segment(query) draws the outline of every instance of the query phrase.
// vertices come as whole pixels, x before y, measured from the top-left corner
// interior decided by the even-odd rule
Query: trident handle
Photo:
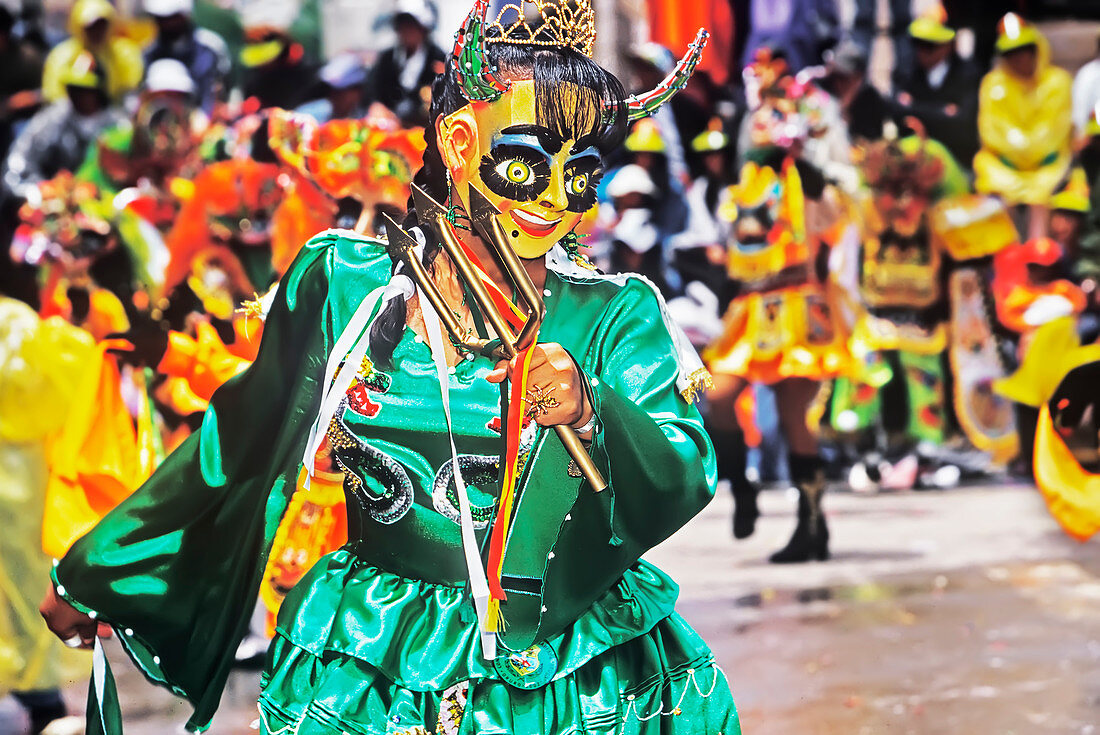
[[[545,310],[542,298],[516,253],[511,247],[497,217],[501,213],[476,186],[471,185],[469,194],[472,223],[480,236],[491,244],[513,282],[521,301],[528,307],[530,316],[518,335],[512,340],[504,340],[512,355],[528,347],[535,338],[540,327]],[[565,425],[555,425],[554,429],[565,448],[595,492],[602,492],[609,485],[584,447],[581,439],[573,428]]]
[[[474,301],[499,338],[499,345],[491,356],[500,359],[511,359],[534,341],[543,318],[544,306],[541,296],[519,258],[507,243],[506,237],[495,217],[499,212],[480,191],[471,186],[471,208],[475,213],[472,218],[480,236],[493,247],[529,315],[517,336],[496,306],[469,258],[463,249],[444,208],[422,189],[414,184],[413,189],[414,205],[422,224],[428,226],[439,235],[443,247],[453,262],[460,277],[469,288]],[[416,240],[391,219],[387,219],[390,252],[404,263],[437,312],[453,340],[476,352],[483,352],[490,342],[483,339],[473,339],[462,333],[461,326],[451,312],[431,277],[415,253]],[[570,427],[558,424],[554,429],[565,448],[587,481],[597,493],[609,486],[589,455],[577,433]]]

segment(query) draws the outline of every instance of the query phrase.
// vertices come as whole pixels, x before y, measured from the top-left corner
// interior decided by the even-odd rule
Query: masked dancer
[[[194,703],[193,729],[206,727],[217,705],[237,641],[247,624],[275,529],[301,473],[312,483],[340,474],[347,498],[349,543],[316,564],[284,599],[262,682],[259,725],[261,733],[740,733],[728,684],[707,646],[675,612],[676,585],[640,556],[699,513],[714,493],[715,456],[690,397],[707,375],[650,284],[633,276],[599,276],[577,256],[574,229],[594,202],[604,154],[621,142],[628,122],[650,113],[685,84],[703,48],[703,33],[668,80],[650,93],[628,99],[618,81],[590,59],[595,30],[590,3],[553,4],[528,0],[488,17],[486,0],[478,0],[457,38],[453,61],[434,86],[426,154],[409,219],[390,225],[388,242],[332,230],[310,241],[281,282],[255,364],[215,393],[201,429],[174,453],[148,483],[76,545],[57,567],[43,612],[57,635],[93,645],[97,625],[110,624],[144,672]],[[90,690],[91,710],[109,730],[119,722],[108,680]]]

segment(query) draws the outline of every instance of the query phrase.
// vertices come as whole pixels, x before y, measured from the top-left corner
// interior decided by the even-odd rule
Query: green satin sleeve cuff
[[[700,420],[669,415],[655,417],[641,406],[625,398],[599,378],[589,377],[597,426],[591,449],[593,457],[606,472],[611,496],[611,544],[618,545],[627,537],[639,548],[648,549],[660,543],[684,525],[709,503],[714,493],[713,450]]]

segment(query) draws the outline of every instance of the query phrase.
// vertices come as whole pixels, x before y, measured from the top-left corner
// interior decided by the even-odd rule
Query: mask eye
[[[567,163],[565,170],[565,187],[569,202],[568,210],[577,213],[584,213],[596,204],[597,187],[603,174],[599,158],[587,156],[580,159]]]
[[[526,146],[502,144],[493,148],[491,152],[483,158],[480,169],[481,178],[487,187],[496,194],[506,199],[521,202],[532,202],[549,186],[551,175],[550,162],[535,149]]]
[[[534,172],[530,165],[520,160],[513,159],[499,163],[496,167],[496,172],[505,180],[511,184],[521,186],[527,186],[533,184],[535,179]]]
[[[571,195],[576,196],[582,196],[588,188],[589,184],[589,178],[588,174],[579,174],[571,179],[568,183],[568,190]]]

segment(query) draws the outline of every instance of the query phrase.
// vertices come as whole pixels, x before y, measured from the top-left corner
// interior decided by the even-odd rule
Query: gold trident
[[[515,334],[491,298],[474,265],[465,253],[448,217],[448,210],[415,183],[412,188],[414,204],[420,222],[440,236],[442,246],[456,267],[460,278],[468,288],[478,308],[498,337],[495,341],[481,338],[467,332],[454,314],[415,251],[420,243],[386,214],[389,254],[404,264],[408,273],[428,299],[455,344],[495,360],[511,360],[535,340],[545,312],[543,300],[519,258],[508,244],[506,236],[497,218],[500,212],[475,186],[470,187],[470,217],[476,233],[493,248],[528,315],[523,327]],[[553,429],[588,483],[597,493],[606,489],[607,483],[587,452],[575,430],[565,425],[555,425]]]

